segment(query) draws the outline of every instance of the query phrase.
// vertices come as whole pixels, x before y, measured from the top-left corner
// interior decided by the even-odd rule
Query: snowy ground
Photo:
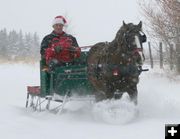
[[[89,103],[83,102],[85,103],[73,102],[67,104],[65,112],[61,115],[56,115],[52,113],[44,112],[34,112],[28,109],[25,109],[26,91],[26,85],[39,85],[39,72],[38,65],[30,66],[19,64],[12,65],[4,64],[0,66],[0,106],[0,139],[37,139],[41,138],[48,139],[62,138],[71,139],[121,139],[119,138],[130,139],[134,138],[141,139],[164,139],[165,124],[170,123],[180,123],[180,81],[176,80],[171,80],[165,76],[163,72],[159,72],[159,70],[146,72],[141,75],[140,82],[138,86],[139,92],[139,106],[138,104],[139,116],[135,117],[133,121],[125,124],[111,124],[95,119],[94,114]]]

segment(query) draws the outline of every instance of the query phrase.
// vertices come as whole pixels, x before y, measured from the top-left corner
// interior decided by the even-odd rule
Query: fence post
[[[170,65],[170,70],[173,70],[173,44],[171,44],[170,47],[170,61],[169,59]]]
[[[176,46],[176,68],[178,73],[180,74],[180,42],[178,43],[177,41]]]
[[[160,59],[160,67],[162,70],[163,66],[163,53],[162,46],[162,42],[159,43],[159,47]]]
[[[149,53],[150,59],[151,68],[153,68],[153,59],[152,55],[151,46],[150,42],[148,42],[149,49]]]

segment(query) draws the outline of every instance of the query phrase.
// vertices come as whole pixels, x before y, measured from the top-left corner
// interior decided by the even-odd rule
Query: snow
[[[137,117],[138,113],[138,109],[136,105],[132,102],[131,103],[129,97],[127,93],[125,93],[120,100],[107,100],[100,102],[99,102],[93,106],[93,115],[96,121],[100,121],[105,122],[111,124],[117,124],[117,125],[130,123],[131,122]]]
[[[16,64],[0,64],[0,95],[1,93],[0,102],[0,139],[37,139],[41,138],[48,139],[60,138],[73,139],[111,139],[109,138],[118,139],[123,138],[130,139],[134,138],[143,139],[157,139],[164,138],[165,134],[165,124],[176,123],[180,123],[180,91],[179,80],[171,80],[165,76],[165,72],[158,70],[150,70],[149,72],[141,73],[140,82],[138,86],[139,92],[139,103],[137,107],[133,106],[125,101],[120,104],[120,106],[126,105],[131,110],[117,113],[118,114],[125,114],[121,121],[116,121],[109,115],[104,115],[102,109],[97,109],[100,107],[104,108],[116,105],[116,101],[106,105],[102,102],[94,105],[87,102],[70,102],[66,105],[65,110],[62,114],[54,114],[46,111],[40,112],[36,112],[25,108],[26,92],[26,85],[39,85],[39,64],[32,65]],[[138,114],[135,114],[135,110],[138,109]],[[125,121],[132,118],[133,118],[130,122]],[[102,118],[103,115],[105,119],[98,119],[99,117]],[[119,120],[121,118],[115,117]],[[100,111],[99,114],[98,116],[98,110]]]

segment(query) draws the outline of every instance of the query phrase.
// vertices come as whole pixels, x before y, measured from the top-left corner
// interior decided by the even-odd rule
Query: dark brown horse
[[[127,92],[132,100],[137,104],[137,84],[139,80],[139,75],[141,71],[141,68],[144,58],[142,51],[142,43],[146,41],[145,33],[142,36],[142,21],[137,26],[131,23],[127,24],[123,22],[123,26],[119,30],[116,35],[115,39],[111,42],[101,42],[96,44],[90,49],[87,61],[88,63],[88,76],[90,81],[96,90],[96,96],[97,100],[110,99],[114,97],[119,99],[123,93]]]

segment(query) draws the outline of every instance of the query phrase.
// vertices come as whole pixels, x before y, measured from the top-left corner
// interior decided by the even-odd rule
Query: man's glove
[[[57,52],[57,54],[61,52],[62,51],[62,47],[61,46],[57,46],[55,47],[54,48],[56,54]]]
[[[76,48],[72,46],[73,47],[69,47],[69,51],[71,52],[75,52],[76,50]]]
[[[57,59],[53,59],[49,61],[51,62],[48,63],[49,70],[51,71],[55,68],[58,63],[58,60]]]

